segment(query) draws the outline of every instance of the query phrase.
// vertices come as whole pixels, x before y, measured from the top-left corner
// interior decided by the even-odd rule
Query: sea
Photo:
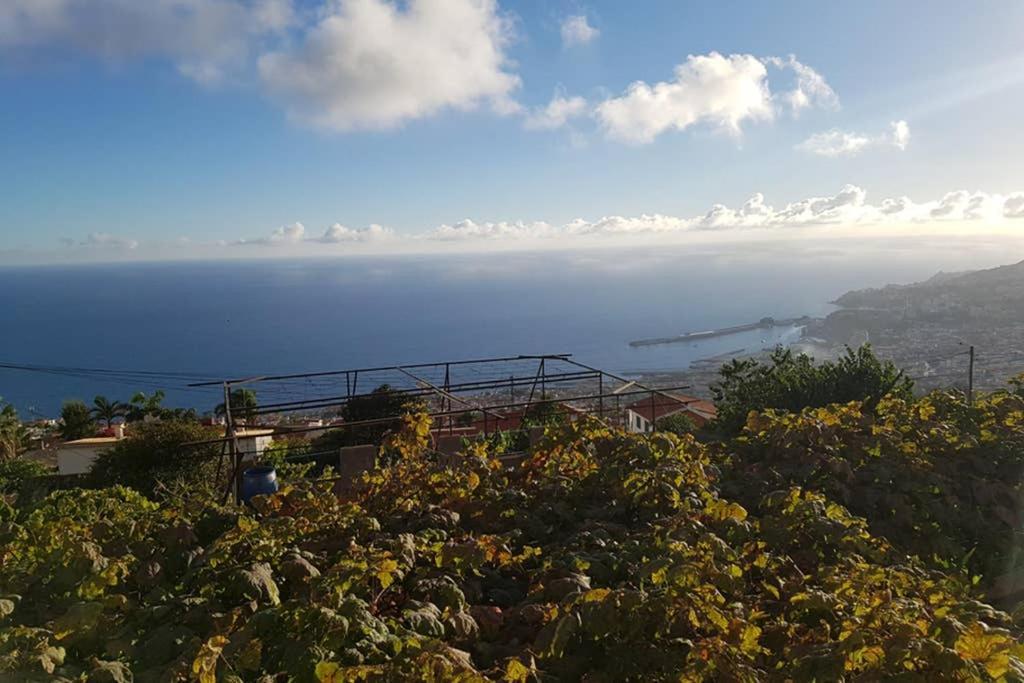
[[[62,401],[103,395],[125,401],[136,391],[165,390],[167,405],[209,411],[220,401],[220,388],[189,388],[187,378],[224,378],[529,354],[570,354],[582,362],[622,375],[685,369],[692,361],[736,350],[754,351],[798,339],[799,329],[776,328],[687,343],[635,348],[628,341],[748,323],[768,315],[777,318],[828,314],[831,301],[849,289],[925,279],[939,270],[993,265],[1010,260],[996,250],[965,255],[962,250],[877,249],[853,254],[846,246],[811,249],[653,248],[401,256],[353,256],[300,260],[274,259],[0,267],[0,395],[26,418],[58,415]],[[177,374],[169,376],[126,375],[96,370]]]

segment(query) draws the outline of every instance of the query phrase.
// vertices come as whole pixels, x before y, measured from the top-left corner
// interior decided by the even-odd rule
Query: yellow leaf
[[[398,563],[393,559],[385,559],[381,564],[376,575],[380,582],[381,582],[382,588],[388,588],[394,581],[393,574],[398,570]]]
[[[741,646],[742,651],[749,654],[757,654],[761,649],[758,642],[762,631],[758,626],[751,624],[747,624],[742,631]]]
[[[529,679],[531,673],[530,669],[526,666],[518,659],[513,658],[508,661],[505,671],[503,680],[513,683],[526,683]]]
[[[583,594],[582,602],[597,602],[602,601],[611,593],[610,589],[604,588],[599,588],[590,590]]]
[[[212,637],[202,646],[193,662],[192,671],[196,675],[200,683],[216,683],[216,672],[218,660],[222,651],[228,642],[228,637],[219,635]]]
[[[337,663],[325,661],[320,661],[315,668],[315,676],[320,683],[336,683],[342,679],[337,676],[340,667]]]
[[[955,650],[964,658],[982,664],[993,678],[998,678],[1006,673],[1009,668],[1009,649],[1014,643],[1013,639],[1004,632],[991,629],[979,622],[975,622],[958,638],[955,644]]]

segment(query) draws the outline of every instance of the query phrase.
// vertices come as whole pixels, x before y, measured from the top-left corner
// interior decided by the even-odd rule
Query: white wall
[[[109,445],[97,445],[95,446],[58,447],[57,453],[58,473],[63,475],[87,473],[101,451],[110,447]]]
[[[273,435],[266,435],[264,436],[247,436],[238,438],[238,446],[244,461],[260,460],[265,449],[273,442]]]
[[[641,433],[646,432],[649,428],[649,422],[639,414],[628,408],[626,412],[627,427],[627,431],[634,433]]]

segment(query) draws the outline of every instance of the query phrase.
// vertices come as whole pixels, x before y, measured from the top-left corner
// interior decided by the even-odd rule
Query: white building
[[[662,392],[658,392],[635,402],[626,407],[626,422],[627,430],[634,433],[652,432],[653,424],[669,416],[681,413],[688,417],[698,429],[716,417],[717,411],[713,403],[695,397]]]
[[[65,442],[59,445],[56,450],[58,473],[62,475],[83,474],[89,472],[93,463],[101,452],[106,451],[123,438],[123,429],[119,436],[107,436],[86,438]]]
[[[242,428],[235,431],[238,442],[238,449],[242,457],[242,461],[256,461],[261,459],[264,451],[273,441],[274,429]]]

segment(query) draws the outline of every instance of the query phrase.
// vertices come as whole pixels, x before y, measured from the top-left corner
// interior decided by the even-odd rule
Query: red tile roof
[[[660,419],[683,411],[700,426],[715,418],[718,411],[712,402],[695,397],[678,394],[660,393],[660,392],[636,401],[626,407],[649,421],[656,421]]]

